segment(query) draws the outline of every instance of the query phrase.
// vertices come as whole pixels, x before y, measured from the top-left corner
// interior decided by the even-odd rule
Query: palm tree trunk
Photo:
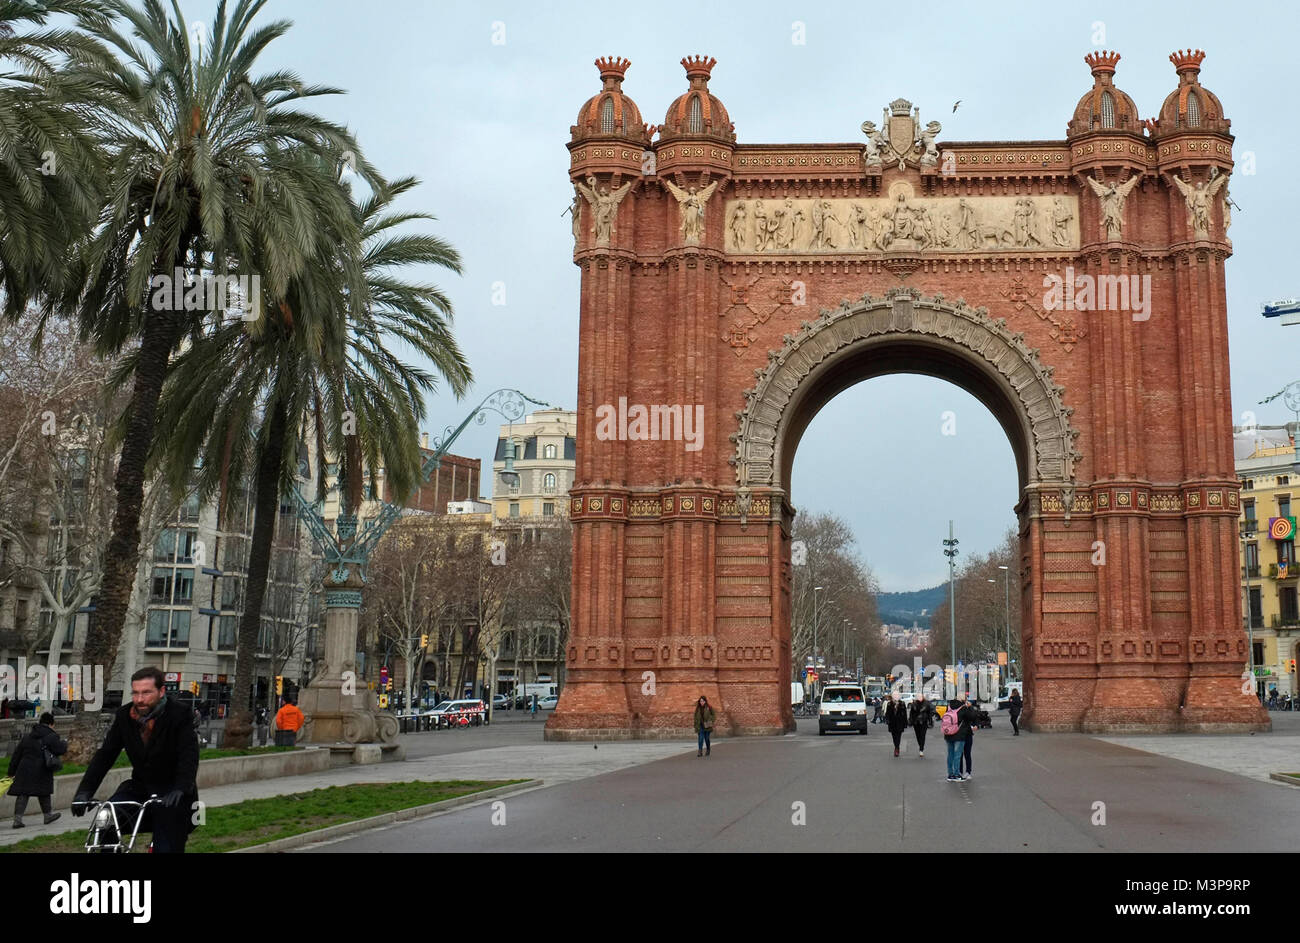
[[[232,692],[232,718],[227,722],[224,746],[243,748],[247,746],[251,730],[252,713],[249,693],[255,673],[257,642],[279,506],[281,472],[285,453],[284,439],[287,423],[284,405],[278,401],[272,408],[267,438],[258,462],[255,487],[254,516],[244,607],[238,632],[235,677]]]
[[[126,428],[114,482],[116,499],[111,537],[105,549],[102,578],[96,600],[96,618],[92,620],[82,655],[87,666],[103,666],[105,679],[111,678],[135,584],[140,555],[140,518],[144,497],[145,468],[154,437],[156,411],[167,372],[170,355],[178,338],[178,315],[173,311],[150,311],[144,328],[131,398],[126,410]],[[87,763],[98,746],[98,712],[83,702],[83,723],[76,724],[69,740],[68,762]],[[130,699],[130,678],[123,679],[124,703]]]

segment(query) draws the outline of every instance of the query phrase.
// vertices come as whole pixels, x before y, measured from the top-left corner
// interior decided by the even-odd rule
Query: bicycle
[[[127,854],[132,853],[147,808],[152,805],[162,805],[162,799],[154,793],[145,801],[122,800],[116,801],[106,800],[94,802],[85,844],[86,853],[108,853]],[[125,842],[117,807],[136,807],[135,820],[129,838]],[[147,851],[152,852],[154,843],[151,839]],[[92,803],[84,803],[89,807]]]

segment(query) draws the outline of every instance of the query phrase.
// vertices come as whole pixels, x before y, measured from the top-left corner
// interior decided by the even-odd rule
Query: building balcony
[[[1250,578],[1258,578],[1260,575],[1260,566],[1256,564],[1248,566],[1242,566],[1243,575],[1243,579]]]
[[[1288,570],[1285,576],[1279,576],[1279,564],[1269,564],[1268,577],[1274,580],[1291,580],[1300,578],[1300,566],[1291,562],[1288,566]]]

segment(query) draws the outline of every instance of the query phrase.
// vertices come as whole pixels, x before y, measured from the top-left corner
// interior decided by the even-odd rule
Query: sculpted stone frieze
[[[955,197],[916,198],[906,181],[891,186],[889,197],[861,199],[842,198],[732,199],[726,203],[726,250],[732,254],[855,254],[892,251],[982,252],[1075,250],[1080,246],[1078,200],[1074,195],[1051,196]]]

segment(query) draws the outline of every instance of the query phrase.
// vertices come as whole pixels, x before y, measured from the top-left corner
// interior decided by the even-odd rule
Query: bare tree
[[[853,534],[848,523],[832,514],[809,514],[796,517],[791,540],[803,544],[794,555],[792,598],[792,662],[797,673],[813,651],[815,639],[817,656],[826,660],[827,668],[836,663],[846,670],[854,668],[859,657],[866,663],[877,660],[881,648],[876,600],[878,586],[869,568],[858,557]]]

